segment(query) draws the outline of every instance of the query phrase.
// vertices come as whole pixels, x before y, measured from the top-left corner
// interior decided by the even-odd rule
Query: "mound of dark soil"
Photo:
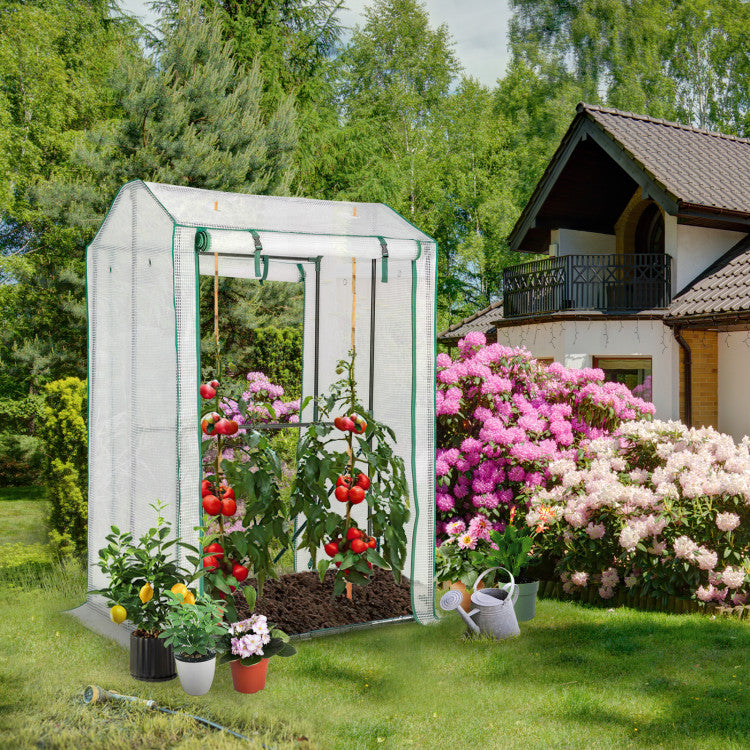
[[[321,584],[318,574],[310,572],[285,575],[265,582],[262,595],[256,603],[255,610],[288,634],[301,634],[316,630],[369,622],[403,616],[412,614],[410,591],[407,581],[398,585],[390,572],[379,570],[374,572],[371,582],[367,587],[353,586],[352,600],[347,599],[345,594],[333,598],[333,574],[329,572]],[[250,616],[243,596],[237,591],[235,598],[239,618]],[[255,586],[255,581],[249,581]]]

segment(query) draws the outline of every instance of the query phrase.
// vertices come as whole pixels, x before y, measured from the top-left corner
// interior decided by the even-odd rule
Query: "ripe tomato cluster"
[[[377,545],[377,540],[373,537],[368,538],[364,532],[355,526],[351,526],[347,531],[345,537],[333,539],[324,545],[324,550],[327,555],[332,558],[339,554],[344,554],[349,550],[355,554],[360,555],[364,553],[369,549],[375,549]],[[335,567],[340,567],[342,561],[334,561]],[[372,569],[372,564],[368,562],[368,568]],[[345,568],[344,573],[349,571]]]
[[[339,417],[334,418],[334,426],[338,429],[345,432],[352,432],[356,434],[363,434],[367,428],[367,423],[364,418],[357,414],[353,414],[349,416]]]
[[[206,555],[203,559],[203,567],[212,572],[220,570],[227,574],[232,575],[239,584],[248,577],[249,571],[245,566],[234,560],[226,559],[223,547],[218,542],[214,542],[202,548]],[[234,591],[236,587],[230,585],[230,589]]]
[[[204,479],[202,483],[202,503],[203,509],[208,515],[215,516],[221,515],[229,517],[234,516],[237,510],[234,490],[230,487],[223,485],[219,490],[220,498],[216,493],[214,486],[210,480]]]
[[[220,435],[231,436],[237,433],[239,427],[236,421],[228,419],[224,416],[216,412],[212,412],[204,417],[201,422],[201,426],[204,434],[211,436]],[[199,390],[202,397],[207,400],[216,398],[219,381],[214,380],[209,383],[201,385]]]
[[[366,491],[370,488],[370,479],[365,473],[359,473],[353,484],[352,476],[346,475],[342,475],[337,478],[336,487],[334,494],[337,500],[341,502],[348,502],[354,505],[361,503],[364,500]]]

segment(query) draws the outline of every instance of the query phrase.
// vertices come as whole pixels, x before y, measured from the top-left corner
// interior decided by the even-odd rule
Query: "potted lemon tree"
[[[110,609],[111,618],[117,625],[128,619],[136,627],[130,637],[130,673],[136,679],[146,681],[164,681],[176,678],[176,669],[173,648],[158,637],[163,629],[170,607],[170,593],[179,592],[189,601],[195,602],[194,594],[186,586],[203,573],[190,574],[174,559],[179,545],[198,555],[197,549],[171,537],[171,524],[160,515],[165,506],[157,502],[151,505],[157,513],[156,525],[148,530],[137,540],[129,533],[123,533],[115,526],[111,526],[111,532],[106,538],[107,546],[99,550],[98,566],[109,579],[108,587],[88,592],[104,596]]]
[[[217,639],[225,633],[226,628],[221,624],[223,613],[218,602],[205,595],[195,598],[187,595],[191,592],[186,591],[168,592],[167,596],[170,602],[170,608],[162,631],[159,635],[166,645],[173,648],[175,657],[177,672],[183,690],[190,695],[197,696],[206,694],[210,689],[215,674]]]

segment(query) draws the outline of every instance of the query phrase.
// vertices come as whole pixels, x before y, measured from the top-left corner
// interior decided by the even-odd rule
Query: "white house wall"
[[[616,250],[616,238],[614,234],[606,234],[566,229],[558,229],[551,232],[551,243],[558,246],[557,255],[565,255],[578,254],[582,255],[615,254]]]
[[[636,321],[583,321],[562,321],[497,328],[497,340],[500,344],[525,347],[536,357],[549,357],[569,367],[580,368],[591,367],[595,356],[647,356],[652,358],[652,397],[658,419],[679,419],[679,352],[670,330],[659,321],[640,320]]]
[[[750,389],[748,385],[748,373],[750,373],[750,337],[747,332],[718,333],[718,429],[733,436],[737,440],[750,433]]]
[[[736,232],[695,226],[676,224],[677,238],[677,248],[673,255],[673,288],[675,292],[681,291],[701,273],[746,235],[742,232]]]

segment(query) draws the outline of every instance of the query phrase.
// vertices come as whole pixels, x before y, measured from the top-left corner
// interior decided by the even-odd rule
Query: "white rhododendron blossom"
[[[711,428],[689,428],[678,421],[624,421],[613,435],[602,435],[581,443],[578,460],[561,459],[549,464],[546,487],[531,487],[528,493],[531,520],[536,521],[536,508],[546,506],[552,522],[543,542],[556,561],[566,590],[574,592],[595,582],[602,598],[611,598],[622,583],[629,588],[645,586],[657,596],[672,593],[715,605],[748,601],[750,586],[746,572],[750,565],[750,436],[739,443]],[[742,560],[728,556],[741,552]],[[732,566],[719,565],[730,558]]]
[[[737,528],[740,524],[740,518],[737,514],[730,512],[724,512],[722,513],[718,513],[715,520],[717,528],[724,532],[730,532]]]

